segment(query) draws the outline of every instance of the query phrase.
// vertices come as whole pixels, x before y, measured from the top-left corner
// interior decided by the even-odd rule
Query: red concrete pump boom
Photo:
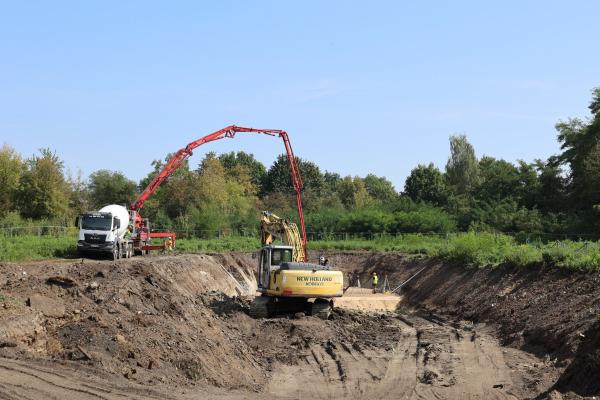
[[[231,125],[192,142],[183,148],[177,151],[160,172],[145,189],[130,207],[130,210],[137,212],[142,208],[145,202],[173,172],[183,165],[184,161],[193,154],[194,149],[206,143],[225,138],[234,138],[237,133],[242,132],[259,133],[281,138],[283,140],[287,156],[290,166],[293,186],[296,194],[297,205],[302,237],[304,255],[306,260],[306,248],[307,240],[301,198],[302,182],[299,170],[287,132],[282,130],[250,128]]]

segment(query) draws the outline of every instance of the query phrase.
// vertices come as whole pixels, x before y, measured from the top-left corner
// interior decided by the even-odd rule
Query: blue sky
[[[99,169],[119,170],[137,181],[151,170],[150,163],[204,135],[231,124],[288,130],[297,155],[343,175],[364,175],[371,173],[388,177],[400,191],[410,170],[419,163],[433,162],[443,169],[448,156],[448,135],[465,132],[479,154],[510,160],[544,158],[558,151],[553,125],[561,118],[586,116],[592,87],[600,86],[600,53],[598,49],[600,2],[588,1],[555,2],[549,1],[462,2],[238,1],[126,1],[18,2],[0,1],[0,144],[7,143],[27,157],[43,146],[55,149],[72,171],[87,174]],[[283,149],[282,143],[270,138],[239,135],[235,140],[225,140],[200,147],[191,161],[194,165],[206,151],[253,151],[268,166]]]

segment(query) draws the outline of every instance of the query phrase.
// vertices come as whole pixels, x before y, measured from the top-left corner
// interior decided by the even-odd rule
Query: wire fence
[[[78,233],[78,228],[65,226],[17,226],[13,227],[4,227],[0,228],[0,235],[12,237],[17,236],[74,236]]]
[[[465,232],[451,232],[447,233],[421,232],[345,232],[308,231],[307,236],[308,241],[340,241],[363,240],[398,240],[416,235],[426,237],[450,240],[451,238],[465,234]],[[175,232],[178,238],[201,239],[221,239],[231,237],[250,237],[255,238],[260,237],[260,231],[258,227],[242,227],[212,230],[194,229],[185,229],[169,227],[154,227],[153,231],[160,232]],[[491,232],[498,235],[508,235],[514,237],[517,242],[521,243],[544,242],[556,242],[558,246],[563,240],[584,241],[595,241],[600,239],[600,233],[556,233],[536,232],[532,233],[522,232]],[[0,227],[0,235],[7,237],[30,236],[76,236],[78,232],[78,227],[68,226],[47,225],[42,226],[24,226]],[[484,232],[474,232],[479,235]]]

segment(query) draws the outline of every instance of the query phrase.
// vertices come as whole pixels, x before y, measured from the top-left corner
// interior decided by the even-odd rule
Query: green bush
[[[543,246],[542,251],[542,255],[544,262],[556,266],[570,269],[593,270],[600,270],[600,243],[587,241],[585,242],[561,241]]]
[[[344,227],[346,232],[373,232],[378,233],[387,231],[393,216],[387,212],[375,209],[364,209],[348,213],[345,219]]]
[[[442,209],[430,206],[413,204],[412,209],[392,211],[378,208],[364,208],[351,211],[345,211],[337,209],[324,209],[307,213],[306,220],[311,232],[325,233],[336,232],[359,233],[369,233],[373,234],[413,232],[422,233],[444,233],[456,231],[457,227],[454,219]]]
[[[442,210],[437,208],[423,208],[416,211],[400,211],[395,213],[392,218],[392,221],[389,225],[389,232],[395,233],[408,232],[433,233],[445,233],[455,231],[457,228],[455,220],[448,214]]]
[[[572,258],[572,249],[564,244],[564,242],[556,242],[556,245],[552,246],[545,246],[542,251],[542,257],[544,262],[549,264],[558,265],[567,265]]]
[[[494,267],[506,261],[506,256],[509,254],[511,246],[514,246],[514,240],[509,236],[486,233],[480,233],[468,232],[468,233],[451,238],[447,246],[440,249],[438,256],[445,259],[466,264],[467,266],[488,267]]]
[[[542,262],[542,254],[540,249],[536,247],[531,245],[522,244],[520,245],[514,246],[506,257],[506,262],[513,265],[518,266],[527,266]]]

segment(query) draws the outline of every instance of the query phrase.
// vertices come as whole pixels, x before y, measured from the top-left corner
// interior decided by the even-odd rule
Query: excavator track
[[[249,313],[250,317],[255,318],[253,319],[268,318],[271,313],[272,299],[268,297],[256,297],[251,303]]]
[[[330,317],[332,310],[332,306],[330,301],[323,299],[317,299],[312,303],[311,310],[311,315],[323,319],[327,319]]]

